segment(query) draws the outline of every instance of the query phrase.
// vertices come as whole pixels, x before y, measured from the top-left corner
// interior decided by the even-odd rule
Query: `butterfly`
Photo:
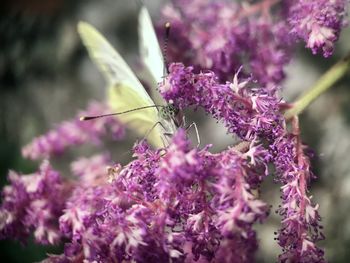
[[[107,83],[107,92],[108,104],[112,110],[124,114],[118,114],[118,118],[130,129],[134,131],[140,136],[147,137],[148,142],[157,148],[165,147],[168,143],[168,137],[175,133],[178,127],[183,125],[184,119],[178,108],[171,104],[166,104],[163,99],[162,105],[156,105],[138,79],[122,57],[102,35],[91,25],[85,22],[78,22],[78,32],[92,60],[97,66],[103,75]],[[148,70],[152,78],[153,88],[163,80],[165,67],[162,54],[152,23],[151,18],[146,8],[142,7],[139,14],[139,26],[140,52],[142,62]]]

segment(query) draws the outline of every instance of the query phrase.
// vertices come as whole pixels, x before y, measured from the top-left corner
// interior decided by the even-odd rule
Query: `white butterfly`
[[[172,105],[167,104],[163,101],[162,107],[146,107],[156,105],[133,72],[121,56],[97,30],[91,25],[85,22],[79,22],[78,27],[78,32],[92,59],[106,79],[108,87],[108,104],[115,112],[128,112],[117,116],[119,119],[139,135],[146,136],[148,141],[154,146],[158,148],[168,144],[167,136],[173,134],[179,126],[183,124],[183,119],[179,113],[179,110]],[[152,23],[150,16],[146,8],[142,6],[139,16],[139,27],[140,51],[143,64],[148,68],[149,72],[153,79],[154,86],[162,81],[164,73],[164,63],[162,54]]]

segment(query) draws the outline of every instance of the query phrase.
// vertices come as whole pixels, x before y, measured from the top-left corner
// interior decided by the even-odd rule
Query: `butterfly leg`
[[[164,130],[166,129],[164,125],[159,121],[157,122],[149,129],[144,137],[144,139],[148,139],[147,138],[155,127],[158,125],[160,125]],[[173,134],[163,133],[164,137],[163,139],[163,137],[161,138],[163,142],[165,148],[166,147],[169,145],[169,142],[167,138],[165,135],[171,135]],[[166,139],[167,140],[165,143],[164,139]]]
[[[164,146],[168,146],[170,144],[169,137],[171,138],[174,134],[172,133],[167,132],[163,133],[164,138],[167,140],[167,144]]]
[[[182,118],[182,127],[185,127],[186,125],[186,119],[184,115]]]
[[[196,133],[197,141],[197,147],[199,147],[199,146],[201,142],[200,143],[200,138],[197,126],[195,122],[192,122],[186,129],[187,132],[190,128],[194,127]]]

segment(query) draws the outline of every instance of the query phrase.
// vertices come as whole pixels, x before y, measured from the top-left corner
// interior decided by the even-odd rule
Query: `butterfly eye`
[[[159,115],[161,118],[169,120],[170,119],[174,119],[179,112],[179,109],[173,105],[172,104],[168,104],[167,106],[161,108],[159,112]]]
[[[172,106],[173,113],[175,118],[176,114],[177,116],[180,110],[178,109],[180,108],[178,108],[173,105]]]
[[[179,113],[179,109],[172,104],[170,104],[167,106],[169,113],[169,114],[172,118],[177,117],[175,116]]]

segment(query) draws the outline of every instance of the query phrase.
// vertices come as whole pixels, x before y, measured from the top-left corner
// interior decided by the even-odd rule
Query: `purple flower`
[[[285,128],[285,122],[279,110],[280,101],[277,100],[275,91],[268,88],[248,89],[249,81],[239,81],[236,73],[233,83],[219,84],[213,72],[194,74],[191,67],[186,68],[181,64],[171,64],[169,74],[160,89],[165,99],[179,107],[184,108],[189,106],[202,107],[210,114],[219,120],[223,120],[230,133],[235,133],[241,138],[251,142],[251,146],[261,139],[267,140],[270,146],[267,151],[260,145],[249,149],[246,155],[253,165],[252,170],[245,166],[236,155],[231,155],[227,160],[232,166],[221,184],[217,184],[217,188],[224,193],[235,189],[235,195],[230,207],[218,212],[217,227],[225,237],[225,231],[231,233],[238,230],[244,238],[256,236],[249,227],[251,223],[264,217],[266,210],[265,204],[253,197],[249,191],[252,186],[257,186],[267,173],[267,164],[272,161],[276,165],[278,176],[276,180],[282,182],[282,207],[279,213],[284,217],[278,241],[285,251],[280,257],[281,262],[298,259],[305,258],[305,262],[319,262],[323,260],[323,251],[314,244],[323,236],[319,232],[317,206],[313,206],[306,192],[308,188],[309,163],[296,140]],[[172,188],[168,187],[172,192],[172,196],[176,195],[176,188],[173,184]],[[168,163],[181,163],[178,157]],[[220,200],[226,200],[227,196],[223,194]],[[219,210],[221,201],[214,206]],[[250,242],[252,252],[256,247],[251,244],[255,242]],[[244,223],[248,223],[248,230],[244,228]],[[239,178],[247,178],[245,181],[241,182]],[[225,159],[222,155],[221,162],[225,163]],[[178,180],[186,178],[183,174]],[[173,177],[171,183],[177,182]],[[229,175],[234,175],[231,181]],[[177,150],[171,149],[174,154]],[[254,154],[261,157],[256,158]],[[192,171],[190,175],[196,174]],[[214,195],[214,199],[219,195]]]
[[[284,68],[290,60],[291,52],[291,38],[288,34],[289,29],[286,25],[285,20],[275,21],[271,19],[263,18],[258,19],[252,19],[249,23],[249,28],[250,34],[246,41],[246,52],[249,59],[248,64],[249,64],[252,76],[256,79],[260,85],[274,87],[282,82],[285,77]]]
[[[291,27],[291,33],[297,37],[303,39],[306,43],[306,47],[310,48],[314,54],[321,52],[323,53],[324,57],[328,57],[333,53],[334,43],[339,37],[340,31],[345,24],[343,20],[345,15],[345,8],[346,1],[342,0],[323,0],[313,1],[299,0],[297,1],[287,1],[288,9],[289,7],[288,21]]]
[[[195,72],[205,69],[213,70],[221,81],[229,81],[241,65],[245,66],[243,73],[250,75],[262,86],[276,86],[284,79],[284,67],[290,60],[292,45],[298,39],[303,39],[314,54],[322,50],[324,57],[330,56],[333,51],[334,42],[338,39],[340,31],[344,26],[345,7],[346,1],[342,0],[332,1],[328,0],[314,1],[301,0],[295,1],[259,1],[254,4],[242,4],[225,1],[198,0],[194,1],[182,0],[173,0],[171,4],[167,5],[163,8],[163,20],[171,23],[172,26],[168,50],[170,61],[174,62],[180,61],[186,65],[193,65]]]
[[[162,258],[167,261],[170,257],[177,258],[182,254],[171,245],[177,238],[172,236],[173,241],[170,241],[171,233],[162,231],[157,234],[158,228],[166,227],[161,219],[168,215],[158,205],[152,194],[152,180],[160,155],[158,151],[154,152],[143,143],[137,147],[134,155],[139,157],[121,170],[119,165],[111,169],[112,183],[108,183],[107,170],[105,182],[95,186],[91,185],[83,187],[78,186],[67,203],[67,208],[59,220],[61,229],[72,241],[66,245],[65,252],[65,258],[82,258],[92,261],[113,261],[127,260],[132,258],[138,260],[153,260]]]
[[[284,78],[283,68],[289,61],[291,44],[297,37],[305,40],[314,53],[322,50],[325,57],[330,55],[343,23],[345,1],[277,1],[273,0],[259,1],[251,5],[226,1],[174,0],[163,9],[164,18],[173,25],[168,49],[170,58],[184,63],[170,63],[168,74],[158,88],[165,100],[181,110],[191,107],[204,109],[206,113],[225,124],[228,132],[242,140],[239,144],[216,154],[209,152],[210,146],[200,149],[191,145],[184,130],[180,128],[166,148],[152,149],[145,140],[135,144],[132,161],[124,166],[111,160],[109,152],[86,158],[81,158],[71,163],[71,175],[64,181],[46,160],[42,163],[38,172],[24,177],[10,171],[9,178],[11,185],[4,188],[2,204],[0,208],[0,237],[24,240],[33,232],[36,241],[45,244],[65,243],[62,255],[51,255],[46,262],[253,262],[259,242],[253,225],[263,222],[269,214],[270,207],[257,196],[261,184],[273,166],[276,182],[281,183],[281,205],[277,211],[283,219],[276,240],[283,250],[278,262],[324,262],[324,251],[315,245],[323,237],[318,210],[308,193],[309,182],[315,177],[311,171],[309,158],[301,141],[298,120],[294,117],[290,131],[282,112],[286,105],[278,96],[279,84]],[[23,148],[22,156],[35,160],[63,153],[67,148],[89,142],[100,143],[102,137],[110,134],[117,140],[124,136],[124,127],[115,117],[107,117],[85,122],[75,120],[64,122],[47,134],[39,137]],[[94,103],[82,115],[99,115],[111,112],[105,105]]]
[[[186,65],[194,65],[195,72],[205,68],[213,71],[221,81],[231,80],[234,74],[243,64],[247,63],[247,68],[251,67],[248,75],[252,74],[255,79],[262,85],[277,85],[284,77],[283,67],[289,62],[289,53],[290,40],[288,34],[288,25],[280,13],[276,14],[277,19],[273,19],[269,10],[275,3],[275,1],[267,1],[249,6],[227,1],[195,0],[197,1],[175,0],[170,5],[166,5],[163,10],[163,20],[171,22],[171,32],[168,51],[171,62],[180,61]]]
[[[159,88],[164,98],[169,102],[173,103],[181,109],[191,106],[204,108],[204,110],[215,118],[224,122],[229,132],[237,135],[244,140],[251,141],[257,136],[271,136],[278,132],[278,128],[282,120],[278,110],[280,102],[276,98],[274,89],[257,89],[248,87],[249,80],[239,80],[236,74],[232,83],[220,84],[214,73],[209,71],[203,73],[195,74],[192,67],[184,67],[184,65],[179,63],[172,63],[169,68],[170,71],[164,82]]]
[[[283,253],[279,257],[280,262],[325,262],[323,250],[317,247],[315,242],[324,239],[321,229],[320,222],[320,217],[318,213],[318,205],[312,204],[311,199],[307,194],[308,186],[312,176],[310,169],[310,162],[308,158],[304,153],[304,146],[301,142],[300,133],[298,130],[298,125],[295,120],[293,124],[296,128],[294,135],[288,134],[282,137],[278,138],[272,147],[275,149],[275,163],[278,175],[277,180],[283,183],[281,190],[282,206],[278,209],[278,213],[282,216],[282,228],[279,230],[277,240],[279,244],[283,249]]]
[[[62,236],[58,228],[58,217],[62,212],[66,199],[66,193],[69,192],[70,186],[63,183],[58,172],[52,169],[48,161],[44,161],[41,165],[39,171],[33,174],[21,176],[14,172],[9,172],[9,178],[11,185],[4,188],[2,193],[3,201],[0,210],[0,238],[8,237],[23,240],[33,231],[35,240],[40,243],[45,244],[57,244],[60,240]]]
[[[256,198],[251,190],[255,189],[249,184],[249,180],[253,180],[255,174],[251,172],[251,167],[259,167],[259,158],[266,158],[267,151],[259,151],[259,146],[250,145],[248,153],[243,154],[233,149],[227,151],[221,155],[221,165],[225,168],[221,170],[221,175],[215,185],[217,193],[214,197],[212,206],[217,212],[216,225],[221,234],[225,237],[221,243],[216,254],[216,260],[223,262],[252,262],[254,258],[254,252],[257,248],[256,234],[252,227],[253,223],[258,221],[262,222],[267,217],[269,210],[267,205],[262,201]],[[257,179],[261,182],[263,174],[260,173]]]
[[[98,197],[105,195],[106,191],[110,190],[109,183],[110,178],[109,177],[107,168],[111,163],[111,162],[107,154],[102,155],[96,155],[89,158],[82,158],[72,163],[71,168],[74,175],[78,176],[78,181],[74,182],[75,186],[74,190],[66,202],[66,206],[64,212],[60,218],[60,225],[61,231],[67,235],[72,235],[75,239],[79,239],[78,237],[85,229],[85,225],[90,225],[88,224],[94,220],[89,218],[96,216],[95,212],[99,210],[103,205]]]
[[[108,171],[108,167],[112,164],[109,154],[105,153],[106,154],[100,154],[87,158],[81,158],[71,163],[71,169],[73,174],[79,177],[79,186],[90,186],[104,184],[110,179],[106,175]]]
[[[205,262],[216,260],[223,262],[231,262],[234,257],[236,262],[251,262],[257,246],[256,234],[252,227],[254,223],[265,219],[268,212],[268,206],[254,196],[253,191],[263,178],[257,176],[258,171],[264,171],[264,161],[269,153],[256,143],[248,144],[239,151],[233,148],[218,154],[211,154],[207,147],[201,150],[191,147],[184,130],[179,130],[167,149],[153,150],[143,141],[134,147],[136,159],[124,167],[113,165],[103,179],[102,170],[94,168],[99,163],[105,168],[105,156],[92,157],[90,161],[82,159],[73,165],[73,170],[83,182],[75,185],[73,192],[66,201],[66,206],[59,220],[61,234],[69,240],[65,245],[64,254],[50,257],[46,262],[60,262],[81,260],[111,262],[115,261],[132,260],[147,262],[159,261],[190,262],[194,260]],[[98,183],[82,184],[94,177]],[[86,164],[86,170],[80,168]]]
[[[88,142],[99,143],[101,138],[105,136],[109,133],[113,136],[114,139],[121,139],[124,135],[124,126],[114,117],[106,117],[84,122],[78,119],[82,116],[92,116],[104,114],[112,112],[106,106],[95,102],[90,104],[87,111],[80,113],[77,118],[71,121],[66,121],[58,125],[56,129],[50,131],[46,134],[35,139],[29,144],[22,149],[22,155],[27,158],[34,160],[44,158],[48,158],[54,155],[62,154],[66,148],[71,147],[74,145],[81,145]]]

